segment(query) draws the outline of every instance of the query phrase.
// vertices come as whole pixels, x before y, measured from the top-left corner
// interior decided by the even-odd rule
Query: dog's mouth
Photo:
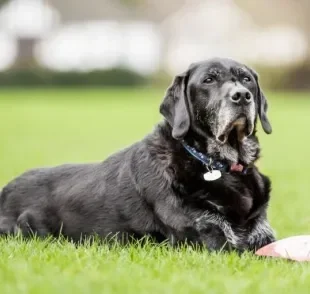
[[[240,115],[235,119],[229,123],[228,123],[223,132],[216,137],[217,141],[222,144],[226,143],[227,141],[230,142],[236,141],[236,140],[240,142],[246,137],[247,137],[252,134],[253,130],[252,129],[252,124],[250,120],[246,117],[247,116],[243,114],[241,115]]]

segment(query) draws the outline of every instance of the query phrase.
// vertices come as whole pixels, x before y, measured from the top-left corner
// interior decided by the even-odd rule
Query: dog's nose
[[[246,89],[239,89],[233,93],[230,98],[233,103],[240,105],[246,105],[252,102],[252,94]]]

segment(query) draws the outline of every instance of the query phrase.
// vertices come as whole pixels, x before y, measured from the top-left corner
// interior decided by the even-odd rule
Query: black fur
[[[82,238],[96,234],[103,238],[118,236],[124,242],[132,237],[139,238],[148,234],[159,239],[168,239],[174,244],[185,240],[195,243],[206,245],[209,249],[234,248],[240,250],[253,250],[275,240],[266,218],[266,209],[269,201],[270,183],[269,179],[258,172],[254,165],[247,175],[236,172],[224,173],[221,178],[213,182],[206,182],[202,176],[206,170],[204,165],[187,153],[179,140],[182,139],[199,150],[229,163],[238,162],[245,164],[253,164],[259,156],[259,147],[255,132],[256,121],[258,114],[262,119],[262,125],[269,134],[272,129],[266,115],[266,100],[262,93],[254,72],[240,64],[228,59],[215,59],[192,65],[186,73],[177,77],[169,89],[160,109],[166,120],[159,124],[153,132],[141,141],[111,156],[103,162],[83,165],[64,165],[56,167],[31,170],[18,177],[2,189],[0,201],[0,233],[5,234],[20,232],[29,237],[34,233],[40,236],[57,235],[61,234],[78,242]],[[240,68],[253,78],[252,83],[242,85],[253,95],[251,109],[236,107],[225,102],[230,96],[229,91],[236,86],[241,87],[240,75],[234,73]],[[226,142],[219,142],[218,137],[224,128],[223,124],[229,125],[227,117],[235,118],[235,113],[243,112],[247,119],[248,135],[240,141],[235,130],[223,135],[228,137]],[[206,85],[203,80],[209,74],[217,75],[214,83]],[[218,113],[222,111],[229,114],[223,121]]]

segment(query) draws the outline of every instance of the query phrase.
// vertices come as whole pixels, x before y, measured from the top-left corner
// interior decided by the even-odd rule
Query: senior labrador
[[[259,156],[259,144],[256,135],[256,125],[258,116],[266,133],[271,133],[271,126],[266,115],[267,102],[258,82],[257,74],[248,67],[233,60],[216,58],[193,64],[183,74],[176,76],[168,90],[160,107],[160,112],[165,118],[163,122],[159,123],[153,132],[140,141],[100,162],[92,164],[68,165],[30,170],[15,179],[2,189],[0,200],[0,230],[2,234],[21,232],[26,236],[33,235],[44,236],[61,234],[77,242],[82,238],[96,234],[103,238],[116,235],[123,240],[149,235],[167,239],[173,244],[185,241],[204,245],[211,250],[219,250],[225,248],[233,248],[237,250],[253,250],[274,241],[273,231],[268,223],[266,211],[269,200],[270,182],[268,178],[260,173],[254,164]]]

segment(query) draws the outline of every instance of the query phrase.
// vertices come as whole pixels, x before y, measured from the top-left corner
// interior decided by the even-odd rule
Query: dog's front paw
[[[273,235],[269,235],[261,236],[256,235],[256,238],[250,238],[248,242],[248,250],[253,252],[267,245],[276,241],[276,239]]]
[[[209,213],[205,213],[194,221],[194,227],[199,233],[201,243],[210,251],[216,251],[229,250],[229,244],[222,229],[221,230],[219,219]]]
[[[194,224],[195,229],[199,232],[203,231],[207,229],[208,231],[210,228],[210,226],[219,228],[223,230],[223,229],[226,225],[227,227],[226,222],[221,215],[211,213],[206,211],[199,217],[195,219]]]
[[[247,240],[248,248],[249,250],[254,251],[258,250],[258,249],[276,241],[275,234],[273,230],[267,221],[268,220],[258,220],[250,233]]]
[[[207,213],[199,217],[194,220],[194,228],[199,232],[203,231],[204,230],[210,226],[210,215]]]
[[[214,247],[220,249],[224,246],[225,247],[233,249],[244,250],[246,247],[246,232],[241,229],[233,229],[230,223],[222,216],[218,214],[213,214],[209,212],[205,212],[204,214],[195,220],[195,226],[198,232],[199,232],[204,243],[208,244],[208,246]]]

